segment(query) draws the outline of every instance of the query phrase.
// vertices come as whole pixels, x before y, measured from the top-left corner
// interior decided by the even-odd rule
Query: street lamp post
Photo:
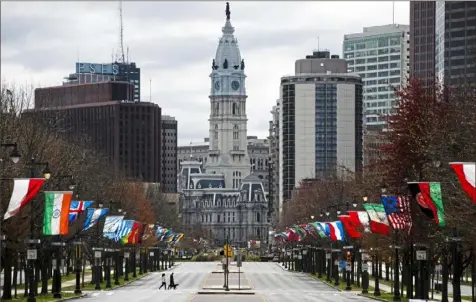
[[[94,253],[94,258],[96,263],[95,268],[95,280],[94,280],[96,285],[95,286],[95,290],[101,290],[101,282],[100,278],[101,270],[100,272],[101,266],[101,261],[102,251],[103,249],[98,247],[94,247],[93,249]]]
[[[21,156],[17,148],[17,144],[15,143],[3,143],[5,144],[0,144],[0,149],[13,149],[9,156],[9,157],[14,164],[18,163],[21,157]],[[0,237],[3,238],[2,230],[3,214],[1,210],[2,208],[1,196],[2,196],[0,191]],[[5,161],[3,161],[0,157],[0,161],[2,162],[2,171],[6,170],[5,169]],[[5,299],[11,298],[11,292],[7,293],[8,296],[5,295],[5,290],[3,298],[7,298]],[[0,248],[0,259],[2,259],[2,252],[3,252],[2,248]],[[1,260],[0,262],[0,271],[2,271]],[[1,180],[7,180],[2,178]],[[0,278],[0,284],[1,282],[1,276]],[[5,282],[1,283],[4,284]],[[1,191],[1,186],[0,189]]]
[[[28,302],[36,302],[36,298],[37,286],[35,283],[35,262],[37,259],[37,245],[41,243],[40,239],[34,240],[34,224],[35,220],[34,218],[33,199],[30,203],[30,238],[27,242],[29,247],[28,254],[27,254],[29,262],[29,285]],[[36,162],[34,158],[31,158],[31,160],[28,164],[30,171],[30,178],[35,178],[35,171],[37,166],[44,166],[43,175],[46,180],[50,179],[51,175],[51,171],[49,168],[49,162]]]
[[[56,298],[60,299],[62,298],[61,285],[61,269],[62,265],[61,252],[61,248],[65,246],[65,242],[53,242],[51,243],[52,247],[56,247],[56,259],[53,259],[53,267],[54,271],[53,276],[53,282],[55,283],[53,297]]]
[[[378,269],[379,265],[379,249],[377,248],[371,248],[371,250],[375,250],[375,265],[377,269],[375,276],[374,282],[375,282],[374,296],[380,296],[381,294],[379,286],[379,273]]]
[[[125,262],[125,272],[124,281],[129,281],[129,263],[130,253],[129,251],[125,251],[124,254],[124,258],[126,259]]]
[[[81,279],[80,281],[81,276],[82,256],[82,249],[81,251],[82,246],[82,242],[80,241],[77,241],[72,243],[75,247],[75,267],[76,281],[75,294],[80,294],[82,293],[81,288]]]

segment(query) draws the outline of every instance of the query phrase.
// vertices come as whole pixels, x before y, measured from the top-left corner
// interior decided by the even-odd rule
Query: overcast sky
[[[123,2],[124,46],[129,48],[129,61],[134,62],[141,68],[141,92],[143,101],[149,101],[149,79],[152,80],[152,102],[160,104],[163,113],[176,117],[179,125],[179,144],[184,145],[191,141],[198,142],[208,135],[208,126],[211,61],[214,57],[225,18],[225,2],[132,2]],[[248,135],[257,135],[264,138],[268,133],[269,112],[279,96],[280,76],[294,74],[294,60],[303,58],[319,46],[330,50],[332,54],[342,55],[343,34],[361,32],[363,27],[388,24],[392,23],[392,2],[339,2],[272,2],[242,1],[231,3],[231,18],[242,56],[246,63],[248,106]],[[1,1],[1,79],[20,85],[27,83],[39,87],[61,85],[63,77],[75,71],[75,62],[109,63],[119,44],[119,2],[39,2],[7,2]],[[395,23],[409,24],[409,2],[395,1]]]

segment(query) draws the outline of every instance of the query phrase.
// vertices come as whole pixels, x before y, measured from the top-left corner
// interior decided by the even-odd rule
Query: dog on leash
[[[170,290],[172,288],[175,290],[179,284],[169,284],[167,289]]]

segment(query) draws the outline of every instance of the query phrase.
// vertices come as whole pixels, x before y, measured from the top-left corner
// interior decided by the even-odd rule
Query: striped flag
[[[411,229],[412,225],[411,213],[410,204],[410,198],[406,196],[395,196],[392,195],[388,196],[381,196],[381,200],[385,210],[389,222],[393,229],[398,230],[404,230],[409,233]]]
[[[122,220],[120,227],[116,230],[116,234],[115,239],[116,242],[121,240],[124,237],[128,235],[131,231],[134,224],[134,220]]]

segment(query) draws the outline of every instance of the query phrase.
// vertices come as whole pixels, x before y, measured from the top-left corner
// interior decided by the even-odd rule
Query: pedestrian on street
[[[166,276],[164,272],[162,275],[162,283],[160,287],[159,286],[159,291],[163,286],[165,291],[166,290],[167,290],[166,280]]]

